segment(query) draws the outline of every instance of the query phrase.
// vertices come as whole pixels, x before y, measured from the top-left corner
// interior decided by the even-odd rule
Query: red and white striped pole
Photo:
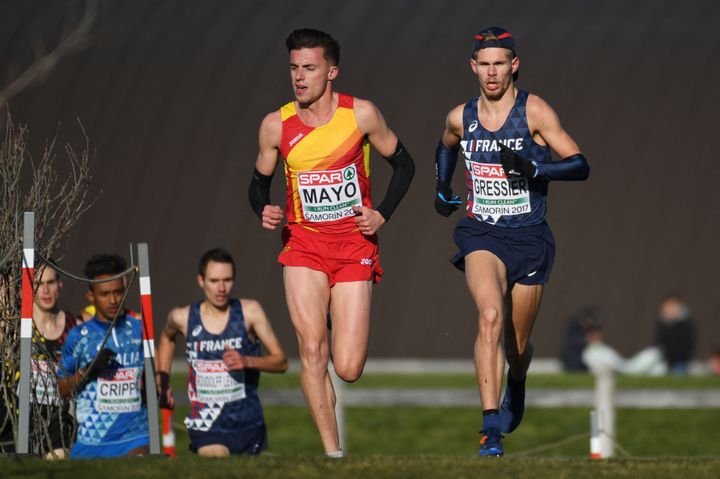
[[[160,447],[158,417],[157,389],[154,374],[154,336],[152,304],[148,247],[147,243],[138,243],[138,255],[140,271],[140,290],[142,310],[144,362],[146,394],[146,401],[148,412],[148,429],[151,454],[161,454]]]
[[[163,427],[162,440],[163,452],[171,458],[174,458],[176,454],[175,441],[175,435],[173,425],[173,411],[170,409],[165,409],[161,409],[162,417],[162,429]]]
[[[590,414],[591,414],[591,425],[590,448],[590,459],[602,459],[601,450],[601,440],[599,435],[598,414],[597,410],[592,410]]]
[[[30,396],[32,339],[33,322],[32,318],[33,310],[34,262],[35,251],[34,244],[34,237],[35,223],[34,212],[25,212],[23,220],[23,231],[24,235],[23,248],[23,261],[21,275],[21,307],[20,342],[20,374],[18,394],[19,404],[18,430],[16,450],[20,454],[27,454],[29,449]]]

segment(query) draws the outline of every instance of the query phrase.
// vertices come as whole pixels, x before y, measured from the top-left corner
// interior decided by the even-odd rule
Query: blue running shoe
[[[520,423],[524,413],[525,387],[526,375],[521,379],[517,380],[508,372],[506,389],[504,395],[500,408],[500,423],[501,431],[505,433],[510,433],[516,429]]]
[[[489,428],[489,429],[481,431],[482,436],[480,442],[480,446],[478,454],[481,457],[500,457],[504,455],[502,443],[503,436],[499,430],[495,428]]]

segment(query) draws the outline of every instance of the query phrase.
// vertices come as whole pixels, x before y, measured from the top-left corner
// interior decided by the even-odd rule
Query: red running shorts
[[[278,257],[278,262],[285,266],[295,266],[304,267],[323,272],[328,276],[330,287],[339,282],[370,281],[379,282],[383,272],[379,262],[377,235],[365,236],[357,231],[345,234],[327,234],[311,230],[298,225],[289,225],[284,228],[282,236],[284,247]]]

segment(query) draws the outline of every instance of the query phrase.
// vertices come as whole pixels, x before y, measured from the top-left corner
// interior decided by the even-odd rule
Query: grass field
[[[567,458],[543,459],[496,459],[482,460],[467,456],[431,456],[423,455],[401,456],[352,456],[339,461],[315,456],[274,456],[267,455],[255,458],[240,457],[218,460],[203,459],[195,457],[170,460],[158,458],[126,459],[83,461],[66,461],[62,463],[51,463],[38,460],[16,460],[0,459],[2,478],[24,478],[73,479],[96,478],[106,479],[163,478],[213,479],[218,478],[252,478],[275,479],[317,478],[367,479],[384,478],[417,479],[480,478],[530,478],[534,479],[555,478],[559,479],[612,478],[644,479],[667,478],[717,478],[720,471],[720,461],[712,458],[687,458],[675,457],[651,460],[628,460],[596,461]]]
[[[481,412],[478,408],[456,407],[351,407],[346,409],[347,447],[348,457],[341,461],[325,459],[307,408],[294,406],[267,406],[266,413],[269,435],[269,450],[258,458],[237,457],[220,460],[202,460],[187,451],[187,435],[181,423],[186,407],[175,411],[177,456],[174,460],[151,458],[97,461],[69,461],[51,464],[35,459],[0,458],[0,478],[132,478],[176,477],[209,479],[217,477],[300,478],[324,477],[361,478],[467,478],[483,476],[549,478],[655,478],[659,477],[720,478],[720,409],[618,409],[617,414],[617,440],[622,449],[613,460],[589,461],[589,408],[529,408],[520,428],[504,440],[505,458],[480,460],[476,455]],[[462,374],[369,374],[352,387],[439,388],[475,388],[474,379]],[[618,378],[618,389],[711,389],[719,386],[716,378],[699,376],[683,378]],[[537,375],[529,377],[528,388],[593,388],[593,377],[586,375]],[[262,388],[299,388],[297,374],[263,375]],[[173,376],[176,390],[183,391],[181,375]]]
[[[478,431],[481,422],[481,411],[471,408],[409,408],[380,407],[376,408],[346,408],[346,449],[351,454],[374,455],[411,455],[416,454],[473,456],[477,453]],[[720,410],[655,410],[621,409],[617,413],[617,440],[624,451],[634,458],[670,456],[720,456]],[[530,408],[520,428],[504,440],[507,456],[558,457],[586,458],[589,453],[589,409],[579,408],[560,409],[550,408]],[[267,407],[266,414],[269,436],[269,452],[277,455],[322,454],[321,446],[307,409],[303,407]],[[187,435],[182,429],[177,432],[178,456],[187,454]],[[176,417],[181,418],[182,411],[177,411]]]
[[[409,373],[364,374],[358,382],[346,385],[348,389],[359,388],[476,388],[475,376],[471,374],[454,373],[432,374]],[[658,377],[616,376],[616,388],[624,389],[720,389],[720,379],[710,375],[700,375],[696,376],[664,376]],[[593,389],[595,379],[591,374],[537,374],[528,376],[527,388],[560,389]],[[299,375],[296,371],[283,374],[263,374],[261,378],[261,389],[300,389]],[[179,373],[172,376],[172,385],[176,391],[185,391],[185,374]]]

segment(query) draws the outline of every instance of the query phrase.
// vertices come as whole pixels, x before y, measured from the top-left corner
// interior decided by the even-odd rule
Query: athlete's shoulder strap
[[[515,103],[515,106],[526,106],[527,100],[529,96],[529,92],[528,92],[524,90],[518,90],[518,92]]]
[[[280,108],[281,116],[281,120],[284,121],[289,118],[295,115],[296,111],[294,101],[292,101],[287,103]]]
[[[463,130],[466,130],[468,125],[472,123],[472,121],[477,121],[478,97],[475,97],[466,103],[463,109]]]
[[[188,323],[187,327],[188,335],[198,324],[202,326],[202,323],[200,319],[200,306],[203,301],[198,301],[193,303],[189,306],[188,317]]]
[[[77,321],[78,320],[76,316],[72,313],[68,311],[64,310],[63,311],[65,315],[65,320],[64,333],[65,335],[74,327],[78,324]]]
[[[344,93],[338,92],[338,108],[353,108],[354,104],[354,97],[350,95]]]
[[[247,329],[240,299],[231,299],[230,306],[230,316],[229,320],[233,325],[237,325],[241,332],[247,335]]]

